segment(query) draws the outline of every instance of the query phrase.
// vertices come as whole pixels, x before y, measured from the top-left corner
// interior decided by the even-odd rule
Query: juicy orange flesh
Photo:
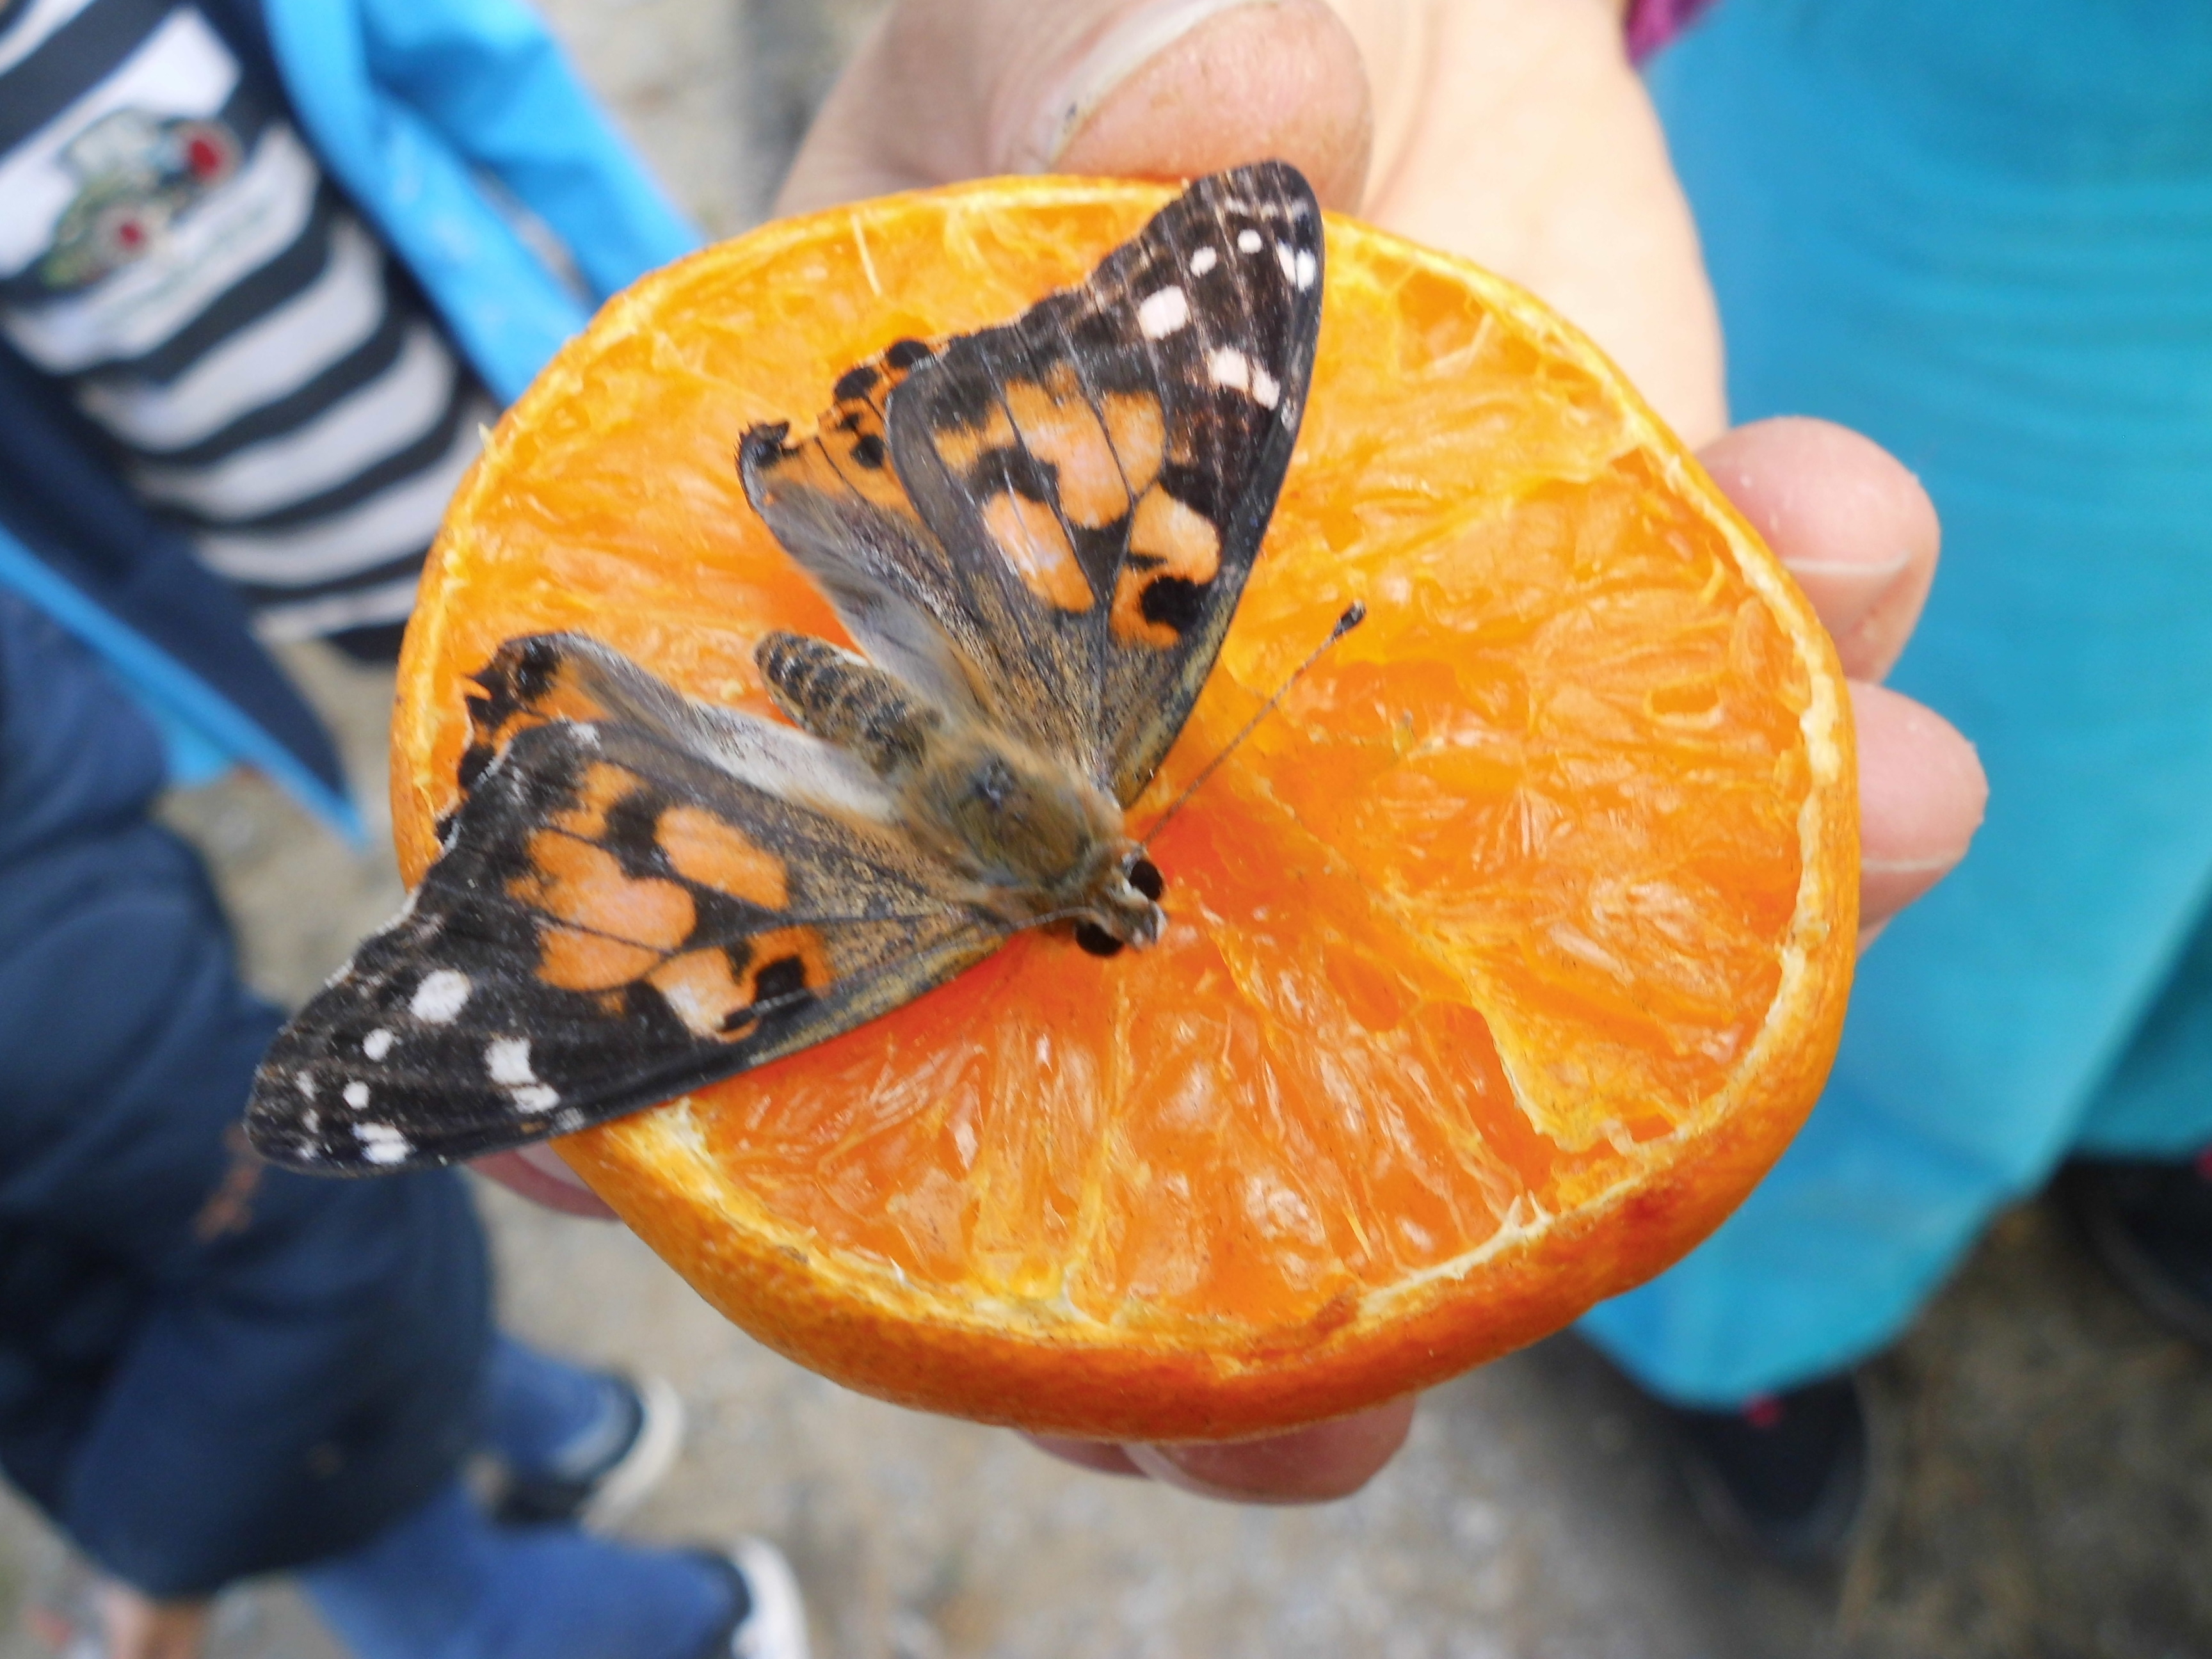
[[[1359,598],[1369,617],[1326,655],[1158,840],[1170,927],[1159,946],[1099,961],[1061,937],[1024,935],[955,981],[840,1039],[690,1097],[690,1122],[762,1229],[834,1277],[961,1314],[984,1304],[1075,1325],[1243,1335],[1328,1327],[1362,1298],[1620,1188],[1652,1142],[1697,1121],[1760,1032],[1800,899],[1813,668],[1747,567],[1745,532],[1589,351],[1525,297],[1350,223],[1331,223],[1321,350],[1300,443],[1267,542],[1214,673],[1160,776],[1128,816],[1141,831]],[[902,336],[939,337],[1002,320],[1082,274],[1158,205],[1158,194],[1072,184],[920,198],[709,252],[647,280],[506,420],[449,526],[403,675],[413,748],[397,792],[403,863],[422,869],[466,736],[460,681],[510,635],[583,628],[701,696],[768,713],[750,647],[773,627],[846,636],[744,501],[732,454],[747,425],[778,418],[806,430],[842,369]]]

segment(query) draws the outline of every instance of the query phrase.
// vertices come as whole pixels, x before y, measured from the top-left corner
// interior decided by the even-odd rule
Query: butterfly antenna
[[[1355,601],[1345,609],[1327,636],[1291,673],[1152,825],[1139,845],[1139,852],[1145,851],[1170,822],[1276,707],[1298,682],[1340,639],[1366,619],[1364,602]]]

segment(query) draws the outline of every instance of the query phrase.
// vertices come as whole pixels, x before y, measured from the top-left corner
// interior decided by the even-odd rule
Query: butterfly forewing
[[[955,548],[989,548],[1012,571],[1038,613],[1021,638],[1010,718],[1047,745],[1071,744],[1121,800],[1133,799],[1173,740],[1210,669],[1272,511],[1304,410],[1321,308],[1322,221],[1311,192],[1292,168],[1267,163],[1198,182],[1076,288],[1048,298],[1012,325],[957,339],[918,368],[890,402],[890,453],[925,522]]]
[[[824,1039],[905,1001],[988,952],[1000,939],[951,892],[945,871],[894,836],[799,798],[805,787],[788,768],[772,791],[732,774],[728,754],[626,685],[614,690],[625,718],[526,724],[483,772],[409,907],[289,1024],[262,1062],[247,1121],[256,1146],[278,1162],[346,1173],[452,1161],[586,1127]],[[546,683],[574,690],[592,676],[575,665],[584,643],[542,635],[522,647],[551,665]],[[748,717],[700,710],[734,731]],[[625,663],[677,706],[687,700]]]
[[[1046,298],[1013,323],[956,338],[879,384],[889,463],[904,501],[871,500],[830,470],[847,449],[836,410],[808,444],[769,448],[749,440],[745,483],[772,529],[818,579],[871,653],[885,629],[872,585],[923,608],[973,668],[992,715],[1045,752],[1072,756],[1124,802],[1135,797],[1173,740],[1204,682],[1255,558],[1292,449],[1308,387],[1322,303],[1322,220],[1311,191],[1293,168],[1269,162],[1198,181],[1076,287]]]

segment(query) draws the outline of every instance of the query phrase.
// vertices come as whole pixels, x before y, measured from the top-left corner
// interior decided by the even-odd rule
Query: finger
[[[1197,1495],[1234,1502],[1283,1504],[1327,1501],[1351,1495],[1378,1474],[1403,1443],[1411,1425],[1415,1401],[1411,1396],[1355,1415],[1261,1440],[1219,1444],[1133,1445],[1122,1448],[1130,1462],[1152,1478]]]
[[[1856,679],[1878,680],[1892,667],[1916,625],[1936,568],[1941,532],[1933,505],[1912,473],[1880,447],[1847,428],[1823,421],[1789,416],[1740,426],[1705,447],[1699,455],[1710,473],[1796,578],[1833,637],[1846,674]]]
[[[1279,3],[1242,5],[1204,17],[1158,49],[1137,55],[1151,41],[1139,33],[1129,44],[1135,65],[1124,72],[1115,59],[1093,60],[1080,70],[1076,96],[1061,95],[1056,106],[1065,111],[1038,161],[1058,172],[1172,179],[1196,177],[1267,158],[1286,160],[1303,171],[1324,205],[1354,211],[1359,207],[1372,150],[1373,123],[1368,86],[1356,45],[1334,12],[1317,0],[1279,0]]]
[[[1111,1443],[1027,1433],[1023,1437],[1048,1455],[1091,1471],[1127,1477],[1143,1478],[1143,1474],[1121,1449]]]
[[[1963,858],[1983,818],[1988,793],[1985,776],[1972,744],[1940,716],[1909,698],[1876,685],[1854,684],[1850,688],[1857,738],[1861,801],[1861,944],[1863,947],[1900,910],[1926,892]]]
[[[854,58],[802,146],[778,204],[787,213],[896,190],[995,173],[1091,172],[1178,179],[1275,155],[1301,167],[1329,206],[1356,206],[1365,178],[1372,121],[1358,45],[1323,0],[1068,0],[1047,7],[1025,0],[901,0]]]
[[[617,1213],[603,1201],[547,1146],[532,1146],[496,1153],[471,1161],[470,1167],[480,1175],[542,1206],[572,1216],[605,1220],[618,1219]]]

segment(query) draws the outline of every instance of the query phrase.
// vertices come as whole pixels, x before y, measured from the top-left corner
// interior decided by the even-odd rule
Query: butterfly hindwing
[[[833,394],[835,401],[811,435],[793,441],[786,422],[753,428],[740,441],[738,465],[749,498],[783,545],[831,601],[850,633],[872,658],[948,710],[965,712],[976,708],[975,668],[993,659],[990,630],[1005,618],[969,603],[969,587],[915,511],[890,459],[884,416],[890,396],[933,349],[920,341],[903,340],[841,376]]]
[[[289,1025],[262,1062],[247,1121],[257,1147],[279,1162],[335,1172],[371,1172],[477,1156],[599,1122],[817,1042],[897,1006],[988,952],[1001,937],[961,903],[941,866],[866,822],[746,781],[682,725],[631,707],[617,717],[525,726],[483,772],[410,903]],[[626,662],[628,678],[720,724],[799,733],[696,704]],[[537,653],[574,681],[590,681],[572,647]]]
[[[836,410],[816,438],[794,447],[750,434],[744,457],[747,491],[784,544],[814,574],[872,655],[886,633],[933,635],[951,646],[937,677],[977,679],[992,717],[1045,751],[1070,756],[1126,803],[1140,790],[1177,732],[1212,664],[1258,549],[1295,441],[1310,373],[1320,313],[1322,247],[1318,204],[1295,169],[1269,162],[1198,181],[1076,286],[1043,300],[1012,324],[954,338],[927,356],[915,347],[895,380],[870,364],[869,407],[882,424],[848,433]]]

